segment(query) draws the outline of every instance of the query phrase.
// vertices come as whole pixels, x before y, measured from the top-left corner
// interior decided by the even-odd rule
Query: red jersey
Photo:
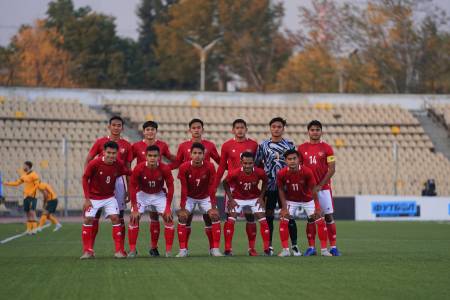
[[[328,163],[336,161],[332,147],[328,144],[322,141],[320,143],[314,144],[307,142],[302,144],[298,146],[298,151],[300,155],[300,160],[304,166],[306,166],[311,169],[314,175],[314,177],[318,185],[325,176],[328,171]],[[331,180],[323,185],[322,190],[327,190],[331,188]]]
[[[192,165],[192,162],[184,162],[179,168],[178,177],[181,183],[181,207],[184,208],[188,197],[195,199],[204,199],[209,196],[213,204],[217,203],[216,202],[215,193],[215,185],[214,187],[216,173],[213,164],[205,160],[202,165],[197,167]]]
[[[84,172],[82,179],[82,183],[85,197],[92,200],[101,200],[110,198],[114,196],[116,179],[121,176],[131,174],[130,170],[119,160],[110,165],[105,163],[103,157],[99,157],[89,162]]]
[[[146,161],[146,150],[149,145],[143,140],[138,142],[137,142],[132,145],[132,151],[133,159],[137,158],[137,164]],[[163,157],[164,157],[169,160],[171,159],[171,155],[168,144],[162,141],[158,140],[157,139],[153,145],[157,145],[160,150],[160,163],[162,158]]]
[[[131,163],[133,159],[132,148],[131,144],[126,140],[122,138],[120,138],[117,142],[119,146],[118,155],[118,159],[123,162],[127,163]],[[108,136],[97,139],[96,141],[92,147],[89,152],[89,155],[94,158],[103,154],[104,148],[103,148],[105,143],[111,140],[109,136]]]
[[[312,190],[316,184],[316,181],[313,172],[308,167],[304,166],[299,166],[298,171],[292,171],[286,166],[277,173],[277,185],[279,190],[285,191],[286,195],[286,200],[296,202],[308,202],[313,200]]]
[[[177,153],[175,162],[171,164],[172,169],[179,167],[183,163],[191,160],[190,152],[193,143],[192,140],[183,142],[179,145]],[[216,148],[215,144],[207,140],[202,140],[201,143],[205,148],[205,152],[204,161],[210,162],[212,158],[218,165],[220,162],[220,157]]]
[[[168,206],[166,207],[170,207],[173,198],[174,190],[174,180],[171,171],[170,167],[162,163],[161,163],[154,169],[150,169],[147,162],[142,162],[135,167],[131,175],[130,180],[130,197],[131,203],[133,208],[137,210],[137,205],[136,194],[139,190],[149,194],[155,194],[159,193],[164,190],[164,182],[168,190],[166,199]]]
[[[234,138],[227,141],[222,145],[221,150],[220,161],[217,172],[216,179],[216,186],[219,185],[223,175],[226,170],[230,171],[241,167],[240,156],[243,152],[252,152],[255,156],[258,146],[257,142],[251,139],[247,139],[241,142],[236,141]]]
[[[259,168],[254,168],[253,172],[247,175],[242,168],[229,171],[225,180],[229,185],[234,187],[232,194],[233,198],[239,200],[249,200],[259,198],[261,191],[258,186],[259,182],[261,181],[266,185],[268,180],[264,170]]]

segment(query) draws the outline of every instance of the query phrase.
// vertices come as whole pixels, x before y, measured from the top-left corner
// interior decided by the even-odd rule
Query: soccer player
[[[263,241],[265,255],[270,255],[269,243],[270,239],[270,234],[264,211],[264,197],[267,186],[267,177],[263,169],[254,167],[254,154],[250,152],[243,152],[241,156],[241,168],[231,170],[223,182],[224,189],[228,197],[228,202],[227,206],[228,212],[228,217],[224,226],[225,246],[225,256],[232,256],[232,240],[234,233],[234,226],[237,216],[243,211],[250,210],[255,216],[260,224],[260,230]],[[248,246],[253,247],[248,249],[249,255],[253,256],[257,255],[253,245]],[[262,185],[260,190],[258,186],[261,181]],[[230,186],[234,187],[232,192]]]
[[[24,188],[23,192],[24,196],[23,207],[27,217],[26,231],[28,235],[35,234],[37,229],[36,212],[35,213],[37,201],[36,197],[37,187],[39,182],[39,178],[38,174],[32,170],[33,163],[29,161],[25,161],[23,167],[23,173],[17,181],[11,182],[5,182],[4,185],[7,186],[18,186],[24,183]]]
[[[295,149],[294,143],[283,138],[284,131],[286,126],[286,120],[280,117],[274,117],[269,123],[271,138],[265,140],[259,145],[256,157],[255,164],[257,166],[263,165],[267,176],[268,176],[268,189],[265,196],[265,203],[266,217],[270,231],[270,251],[272,256],[273,254],[272,240],[273,232],[274,211],[277,205],[281,208],[281,205],[276,180],[276,175],[286,164],[284,154],[287,150]],[[294,221],[293,226],[296,225]]]
[[[117,159],[121,161],[129,170],[131,167],[131,162],[133,158],[132,147],[128,141],[121,137],[124,127],[123,129],[124,122],[122,118],[118,116],[114,116],[110,118],[108,128],[111,135],[97,139],[89,152],[85,162],[85,168],[92,159],[103,154],[105,144],[109,141],[115,141],[119,146]],[[118,177],[115,183],[115,197],[118,202],[120,212],[119,216],[122,228],[122,234],[125,235],[125,224],[123,216],[126,208],[127,196],[126,183],[128,183],[128,178]],[[103,211],[99,209],[93,221],[93,244],[95,243],[95,239],[98,232],[99,220]]]
[[[198,205],[199,209],[203,214],[203,218],[205,222],[205,232],[208,238],[210,246],[210,255],[215,256],[223,256],[219,250],[221,230],[220,219],[216,204],[215,191],[216,193],[215,178],[216,173],[213,164],[204,159],[205,155],[205,146],[200,143],[192,143],[190,154],[192,160],[183,163],[179,168],[178,177],[181,183],[181,194],[180,209],[178,212],[178,235],[180,250],[176,257],[186,257],[188,254],[188,241],[189,237],[186,227],[191,225],[194,208]]]
[[[127,256],[130,258],[135,258],[137,254],[136,247],[136,242],[138,237],[140,216],[147,209],[151,212],[155,212],[162,216],[165,227],[166,257],[170,257],[174,238],[174,226],[172,220],[171,206],[174,192],[174,182],[170,167],[160,162],[160,148],[154,144],[146,148],[146,156],[147,160],[138,164],[134,169],[130,178],[130,196],[132,209],[128,229],[128,236],[130,251]],[[153,234],[151,237],[151,245],[150,256],[159,256],[157,245],[158,239],[153,240]],[[163,189],[165,183],[168,193]]]
[[[62,226],[54,215],[55,214],[58,203],[57,195],[52,187],[48,183],[40,182],[36,188],[42,193],[44,199],[43,204],[43,208],[44,210],[40,219],[39,226],[37,230],[41,232],[43,227],[47,220],[47,219],[51,221],[51,223],[55,225],[54,232],[61,230]]]
[[[147,161],[146,151],[147,147],[155,145],[159,148],[159,155],[158,155],[160,162],[163,156],[169,161],[174,161],[176,158],[176,156],[170,153],[169,146],[165,142],[160,140],[156,138],[158,129],[158,124],[153,121],[148,121],[143,124],[143,133],[144,139],[133,144],[132,147],[133,159],[136,158],[137,160],[137,164]],[[149,211],[150,221],[150,226],[151,240],[152,246],[150,251],[150,255],[155,256],[159,256],[157,245],[159,239],[160,233],[160,228],[159,215],[157,211],[153,211]]]
[[[328,237],[331,249],[330,252],[333,256],[340,256],[340,253],[336,246],[336,227],[333,216],[334,211],[331,188],[331,179],[335,172],[335,157],[332,147],[328,144],[321,140],[322,132],[322,126],[321,122],[317,120],[312,120],[307,126],[310,141],[302,144],[298,146],[298,151],[300,155],[300,159],[302,164],[308,167],[313,171],[317,184],[314,191],[317,193],[321,208],[324,214],[328,233]],[[308,224],[309,231],[308,236],[309,239],[315,239],[315,228],[314,224]]]
[[[103,147],[103,156],[97,158],[89,162],[84,172],[82,180],[85,199],[83,207],[84,211],[84,222],[82,226],[82,233],[83,255],[79,258],[84,259],[89,259],[95,257],[93,246],[94,235],[92,233],[94,219],[99,209],[104,209],[106,216],[110,218],[112,225],[112,234],[115,246],[115,252],[114,256],[117,258],[127,258],[124,248],[124,236],[122,233],[122,228],[119,216],[119,207],[118,202],[115,198],[115,185],[116,179],[124,175],[130,175],[131,173],[127,167],[117,158],[119,147],[118,143],[111,141],[107,141]]]
[[[170,164],[171,168],[173,169],[177,168],[183,163],[191,160],[191,153],[190,153],[193,143],[201,143],[204,147],[204,160],[210,162],[212,158],[218,165],[220,162],[220,157],[216,148],[215,144],[208,140],[202,139],[202,135],[204,130],[204,124],[202,120],[198,119],[192,119],[189,123],[189,131],[191,135],[191,139],[180,144],[177,151],[176,160]],[[210,243],[210,248],[213,248],[213,244],[212,229],[208,225],[205,229]],[[187,229],[188,241],[191,232],[191,228],[188,224]],[[203,220],[209,224],[208,218]],[[207,218],[207,215],[204,215],[204,218]]]
[[[291,220],[295,221],[296,211],[303,207],[308,219],[308,224],[317,224],[322,256],[332,256],[327,249],[327,229],[321,213],[320,205],[315,191],[316,181],[312,171],[308,167],[299,165],[299,153],[293,149],[285,152],[285,158],[288,166],[279,171],[277,175],[277,184],[282,208],[279,228],[282,250],[279,254],[280,257],[290,256],[288,241],[290,236],[288,227]],[[300,256],[302,255],[297,244],[297,238],[291,235],[292,247],[294,256]],[[315,246],[315,234],[313,239],[308,239],[309,245],[308,252],[312,255],[316,255]]]
[[[223,144],[221,148],[220,162],[218,168],[216,178],[216,186],[220,185],[225,170],[229,171],[241,168],[241,154],[244,152],[249,152],[255,155],[258,147],[257,142],[246,137],[247,132],[248,130],[246,121],[242,119],[235,119],[232,125],[232,131],[234,135],[234,138],[230,139]],[[246,224],[246,231],[249,243],[249,254],[253,256],[258,255],[254,249],[255,247],[257,229],[253,213],[245,212]],[[225,193],[225,208],[227,205],[227,196]],[[227,235],[230,231],[224,230],[224,235]]]

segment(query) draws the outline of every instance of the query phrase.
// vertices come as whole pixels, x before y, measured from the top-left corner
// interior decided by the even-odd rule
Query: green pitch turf
[[[247,246],[244,223],[237,224],[234,242],[235,257],[212,258],[207,256],[207,242],[201,223],[194,223],[190,245],[191,257],[186,259],[166,258],[149,258],[148,253],[148,223],[142,224],[138,244],[139,258],[132,260],[116,260],[112,258],[113,250],[110,224],[103,222],[96,244],[96,260],[81,261],[80,224],[66,224],[60,232],[53,233],[50,227],[36,236],[25,236],[0,246],[0,294],[3,299],[144,299],[280,299],[450,299],[450,223],[390,222],[383,223],[337,222],[339,246],[343,257],[246,257]],[[23,231],[23,224],[0,225],[0,240]],[[299,224],[299,238],[302,250],[305,249],[304,222]],[[164,243],[161,235],[160,252],[164,252]],[[276,231],[276,250],[279,250],[278,235]],[[175,239],[174,254],[179,249]],[[262,252],[260,243],[257,250]]]

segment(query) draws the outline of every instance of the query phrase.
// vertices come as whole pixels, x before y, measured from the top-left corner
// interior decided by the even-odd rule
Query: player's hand
[[[322,211],[320,207],[316,207],[313,215],[313,218],[316,220],[320,219],[322,216]]]
[[[130,223],[133,223],[131,224],[136,225],[138,221],[139,217],[139,213],[138,210],[136,210],[132,209],[131,212],[130,219]]]
[[[233,199],[229,199],[227,205],[228,211],[234,211],[237,206],[238,206],[237,202]]]
[[[313,189],[313,193],[317,193],[322,190],[322,185],[316,185]]]
[[[130,201],[129,193],[127,191],[125,194],[125,203],[129,203]]]
[[[289,216],[289,210],[288,212],[287,208],[282,208],[280,211],[280,218],[285,218],[286,220]]]
[[[265,208],[265,204],[264,197],[259,197],[261,198],[258,198],[257,202],[261,208]]]
[[[164,212],[163,211],[163,216],[168,222],[172,222],[173,220],[172,212],[170,208],[166,208]]]
[[[92,207],[92,204],[90,200],[89,199],[85,199],[83,205],[84,212],[85,211],[90,210],[88,209]]]

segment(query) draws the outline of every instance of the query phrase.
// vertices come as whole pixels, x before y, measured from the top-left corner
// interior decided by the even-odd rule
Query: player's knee
[[[266,217],[273,217],[274,215],[274,211],[271,209],[266,209],[265,214]]]
[[[93,223],[93,218],[89,217],[85,217],[83,221],[84,224],[87,225],[92,225]]]
[[[307,221],[309,223],[313,223],[317,220],[313,217],[315,216],[308,216]]]
[[[189,218],[189,213],[188,211],[184,209],[180,209],[177,213],[177,215],[179,223],[186,224],[188,222]]]
[[[171,219],[171,216],[164,215],[162,216],[164,224],[165,225],[172,225],[173,223]]]
[[[113,225],[114,224],[119,224],[120,222],[120,220],[119,215],[110,215],[109,217]]]
[[[216,209],[211,209],[209,210],[208,210],[207,214],[209,217],[209,218],[212,222],[216,222],[220,220],[220,216],[218,210]]]
[[[333,222],[334,220],[333,215],[331,214],[325,214],[324,217],[326,222],[329,223]]]
[[[255,213],[256,220],[257,219],[259,220],[266,217],[266,214],[264,213]]]
[[[232,213],[228,213],[227,215],[228,217],[236,219],[237,217],[237,213],[233,212]]]

